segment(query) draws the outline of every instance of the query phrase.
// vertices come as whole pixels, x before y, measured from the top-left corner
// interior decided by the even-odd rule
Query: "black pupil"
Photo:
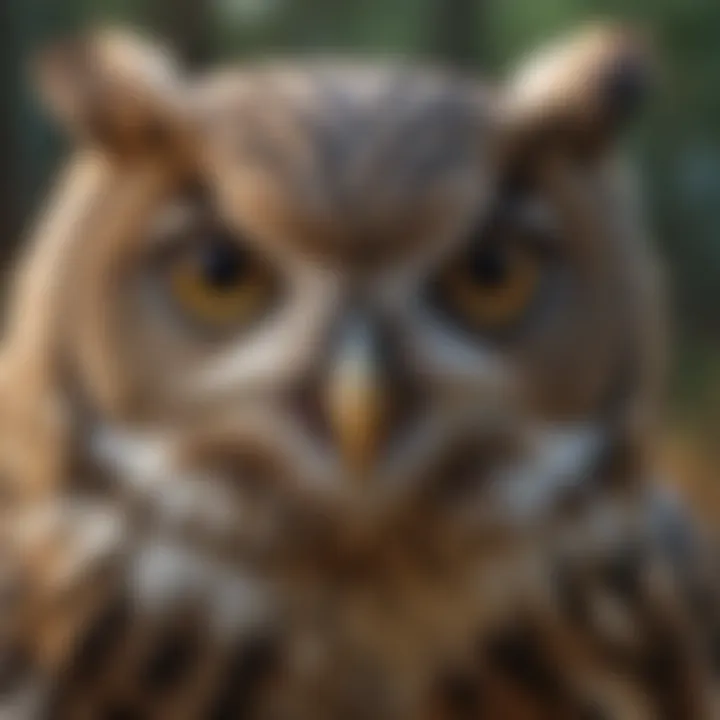
[[[511,258],[507,248],[498,244],[488,244],[477,248],[472,252],[469,259],[468,270],[474,282],[479,285],[491,287],[497,287],[502,285],[508,280]]]
[[[221,291],[233,288],[243,279],[249,268],[249,261],[247,255],[239,248],[227,242],[215,242],[200,249],[199,260],[202,274],[209,285]]]

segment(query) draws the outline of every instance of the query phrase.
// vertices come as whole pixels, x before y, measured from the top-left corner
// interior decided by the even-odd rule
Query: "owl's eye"
[[[442,309],[461,324],[476,332],[496,332],[514,325],[521,320],[536,298],[543,277],[544,267],[543,258],[539,249],[515,234],[491,232],[482,235],[465,254],[458,258],[442,272],[434,290],[435,299]]]
[[[264,264],[231,238],[218,233],[203,238],[199,243],[189,244],[173,254],[167,268],[169,286],[174,302],[190,319],[216,329],[234,328],[245,325],[256,319],[268,308],[274,297],[275,287],[272,275]]]

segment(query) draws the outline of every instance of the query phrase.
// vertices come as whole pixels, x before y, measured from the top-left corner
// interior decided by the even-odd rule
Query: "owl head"
[[[311,515],[337,524],[394,519],[411,507],[488,528],[537,519],[592,486],[642,477],[646,437],[654,414],[659,351],[657,278],[628,174],[616,152],[621,132],[646,92],[649,64],[641,39],[626,29],[602,25],[533,55],[504,81],[492,84],[438,68],[419,68],[409,63],[312,60],[231,66],[199,76],[184,74],[167,50],[127,32],[104,31],[50,48],[35,65],[40,95],[73,138],[74,149],[21,261],[11,301],[1,367],[3,467],[13,491],[23,495],[111,486],[197,509],[213,500],[219,514],[233,507],[232,526],[252,527],[270,506],[284,517]],[[250,503],[252,523],[236,519]]]

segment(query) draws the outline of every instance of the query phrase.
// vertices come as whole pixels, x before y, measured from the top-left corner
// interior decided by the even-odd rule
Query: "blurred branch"
[[[192,67],[200,66],[214,58],[213,5],[211,0],[151,0],[148,4],[148,15],[152,27],[172,43],[187,66]]]

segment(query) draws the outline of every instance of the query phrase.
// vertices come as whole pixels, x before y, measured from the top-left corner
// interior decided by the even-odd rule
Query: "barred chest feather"
[[[712,686],[716,638],[700,631],[717,614],[712,569],[674,508],[657,498],[628,498],[594,503],[551,534],[504,542],[499,537],[470,549],[431,541],[432,528],[385,537],[377,544],[356,536],[352,544],[316,547],[305,563],[246,559],[240,565],[220,556],[211,557],[182,536],[145,531],[99,505],[69,502],[20,521],[24,580],[27,596],[6,616],[17,637],[17,657],[7,655],[11,689],[23,690],[16,700],[46,702],[45,709],[18,710],[14,717],[61,717],[446,718],[714,717]],[[32,666],[32,684],[18,682]]]

